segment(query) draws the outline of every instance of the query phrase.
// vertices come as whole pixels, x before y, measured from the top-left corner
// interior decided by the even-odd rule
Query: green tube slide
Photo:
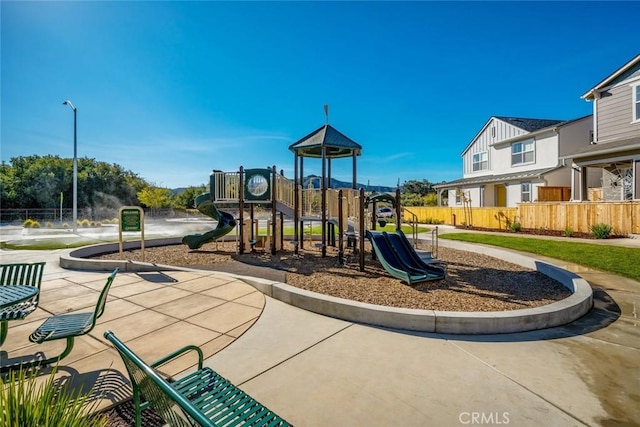
[[[182,243],[187,245],[191,249],[197,249],[205,244],[216,240],[231,232],[236,225],[236,221],[232,214],[217,209],[213,203],[209,192],[198,196],[195,200],[195,206],[200,212],[218,221],[216,228],[203,234],[188,235],[183,237]]]

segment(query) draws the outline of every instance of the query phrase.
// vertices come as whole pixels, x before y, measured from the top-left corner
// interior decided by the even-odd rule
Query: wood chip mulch
[[[346,249],[345,263],[339,266],[336,248],[327,248],[327,257],[322,258],[319,249],[312,246],[301,251],[298,257],[286,248],[275,255],[259,250],[253,253],[236,254],[236,242],[213,242],[197,250],[191,250],[185,245],[145,248],[145,261],[162,264],[203,268],[276,279],[282,276],[287,284],[311,291],[361,302],[394,307],[452,311],[503,311],[542,306],[568,297],[571,293],[558,282],[542,274],[508,262],[481,254],[440,247],[437,254],[447,272],[445,279],[420,283],[410,286],[390,276],[378,261],[372,259],[368,242],[365,249],[365,271],[359,271],[359,256]],[[136,261],[142,261],[141,250],[125,251],[124,258]],[[99,255],[98,259],[119,259],[119,253]],[[268,268],[274,274],[266,274]]]

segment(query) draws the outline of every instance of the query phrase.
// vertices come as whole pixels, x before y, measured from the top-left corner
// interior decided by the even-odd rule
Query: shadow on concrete
[[[57,368],[59,373],[63,372],[67,374],[56,378],[55,384],[60,387],[65,387],[69,390],[75,393],[88,393],[87,403],[97,402],[102,400],[106,400],[114,404],[130,398],[132,395],[131,385],[128,378],[123,375],[118,371],[110,368],[86,372],[81,374],[76,370],[67,366],[61,366]]]
[[[146,281],[154,283],[177,283],[178,280],[162,272],[140,272],[135,275]]]

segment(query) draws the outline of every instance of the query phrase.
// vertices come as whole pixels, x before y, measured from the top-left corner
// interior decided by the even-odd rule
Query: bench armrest
[[[197,352],[198,356],[198,370],[202,369],[203,365],[203,354],[202,350],[198,347],[194,345],[188,345],[177,350],[161,358],[150,364],[151,368],[156,368],[169,362],[176,358],[181,356],[189,351],[193,351]]]

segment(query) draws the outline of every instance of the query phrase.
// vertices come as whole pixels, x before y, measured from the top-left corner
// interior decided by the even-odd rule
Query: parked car
[[[392,218],[394,215],[394,211],[389,207],[382,207],[377,210],[377,217],[380,218]]]

